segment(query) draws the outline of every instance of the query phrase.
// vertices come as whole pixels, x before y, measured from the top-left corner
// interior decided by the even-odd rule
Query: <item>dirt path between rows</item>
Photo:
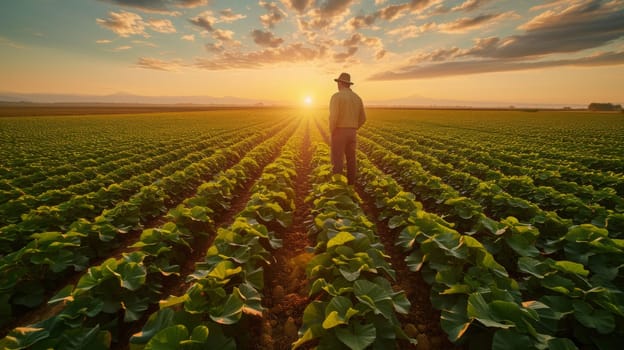
[[[361,207],[368,219],[375,224],[375,231],[384,247],[385,253],[390,256],[390,264],[396,272],[396,281],[392,282],[395,290],[403,290],[411,304],[409,315],[397,315],[405,332],[419,342],[416,346],[404,341],[398,341],[397,346],[400,350],[408,349],[426,350],[435,349],[461,349],[449,341],[447,335],[440,327],[440,312],[433,308],[429,300],[430,286],[423,280],[421,275],[410,271],[405,262],[405,255],[395,244],[398,233],[388,229],[387,220],[378,221],[379,213],[374,204],[374,200],[363,190],[362,185],[358,183],[355,187],[356,191],[362,200]],[[329,144],[329,137],[317,120],[317,125],[325,141]]]
[[[200,236],[192,243],[193,249],[189,254],[189,257],[184,264],[180,266],[180,276],[175,276],[165,284],[162,294],[163,298],[169,295],[181,295],[185,293],[192,283],[185,281],[187,276],[194,272],[196,268],[196,263],[204,260],[206,252],[213,242],[216,235],[216,230],[220,227],[229,227],[234,221],[236,217],[246,206],[252,194],[251,189],[262,173],[265,166],[275,161],[280,153],[279,148],[267,163],[265,164],[257,171],[249,175],[247,180],[243,185],[241,189],[237,191],[238,195],[231,201],[230,206],[227,210],[220,211],[216,211],[214,215],[214,232],[210,232],[208,236]],[[128,349],[130,337],[134,334],[141,331],[150,315],[159,309],[159,304],[152,304],[144,314],[140,320],[124,327],[121,327],[122,331],[119,339],[119,343],[117,349],[124,350]],[[274,133],[261,141],[258,145],[275,135]],[[244,155],[241,160],[246,156]]]
[[[261,322],[250,331],[256,335],[251,339],[256,339],[259,343],[250,345],[250,349],[265,350],[273,350],[290,349],[292,343],[298,339],[298,329],[301,327],[303,312],[309,301],[307,294],[309,282],[305,273],[305,268],[312,255],[305,252],[305,248],[312,244],[308,237],[308,228],[311,218],[311,204],[304,202],[311,189],[309,178],[311,171],[311,158],[310,123],[306,122],[303,142],[296,168],[297,173],[295,189],[295,209],[292,226],[277,233],[277,236],[283,240],[283,247],[273,252],[274,261],[272,265],[265,268],[265,283],[263,305],[266,309]]]
[[[410,271],[404,259],[406,255],[395,245],[398,233],[388,229],[387,220],[381,221],[377,220],[379,212],[374,205],[374,201],[363,189],[358,183],[356,190],[363,202],[361,206],[367,216],[375,225],[375,231],[384,247],[385,253],[390,256],[391,267],[396,271],[396,281],[392,284],[396,290],[404,290],[411,305],[408,315],[397,315],[406,333],[411,337],[416,338],[419,343],[415,346],[404,341],[398,343],[399,349],[415,349],[419,350],[438,349],[461,349],[449,342],[447,335],[440,327],[440,312],[433,308],[429,300],[431,287],[423,280],[421,275]]]

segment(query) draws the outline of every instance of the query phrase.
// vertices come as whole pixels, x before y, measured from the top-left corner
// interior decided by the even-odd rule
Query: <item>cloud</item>
[[[445,61],[456,58],[464,56],[466,51],[456,47],[448,49],[438,49],[422,54],[416,56],[410,60],[416,64],[423,62],[438,62]]]
[[[425,33],[437,31],[447,33],[451,33],[456,34],[468,32],[468,31],[481,29],[486,26],[499,22],[514,15],[513,11],[504,13],[492,14],[486,14],[471,18],[467,17],[457,19],[453,21],[445,23],[437,23],[431,22],[420,25],[409,25],[386,31],[389,36],[395,36],[400,40],[417,37]]]
[[[241,14],[235,14],[232,9],[228,8],[221,11],[220,12],[221,15],[219,19],[220,22],[224,22],[229,23],[246,18],[248,16]]]
[[[351,18],[347,24],[347,27],[351,29],[351,31],[357,31],[362,28],[372,27],[376,21],[378,17],[379,16],[373,15],[362,15]]]
[[[232,31],[228,30],[216,29],[213,33],[213,38],[220,41],[233,41],[233,38],[235,33]]]
[[[463,2],[463,3],[452,8],[451,11],[463,11],[467,12],[474,11],[482,7],[487,3],[491,1],[492,0],[467,0]]]
[[[570,4],[570,0],[552,0],[552,1],[544,3],[545,4],[536,5],[530,8],[530,11],[537,11],[549,8],[561,6],[565,6],[569,4]]]
[[[348,51],[341,53],[333,55],[336,62],[342,62],[351,57],[355,55],[359,47],[369,48],[374,50],[376,59],[380,59],[384,56],[386,52],[383,46],[383,44],[380,38],[372,37],[367,37],[359,33],[355,33],[348,38],[342,41],[342,46]]]
[[[260,1],[258,5],[267,10],[268,13],[260,16],[260,19],[263,25],[268,28],[272,28],[278,23],[282,21],[287,16],[286,12],[285,12],[278,7],[277,4],[272,2],[270,3],[264,1]]]
[[[159,46],[151,42],[139,40],[132,40],[132,43],[143,46],[147,47],[151,47],[154,48]]]
[[[373,80],[429,78],[430,77],[518,70],[562,66],[622,64],[622,52],[608,53],[593,55],[585,53],[585,57],[565,60],[548,57],[558,54],[578,53],[580,55],[586,50],[594,49],[624,38],[624,3],[617,1],[604,2],[591,0],[581,0],[570,3],[556,2],[557,10],[549,8],[518,27],[525,32],[507,37],[496,37],[476,38],[471,48],[463,49],[440,49],[428,54],[420,54],[413,57],[408,64],[387,72],[381,72],[373,76]],[[453,28],[470,27],[472,22],[455,21]],[[432,65],[426,62],[440,62]]]
[[[334,54],[333,59],[337,62],[343,62],[347,60],[349,58],[353,57],[358,50],[358,47],[348,47],[346,52],[338,53]]]
[[[513,71],[567,66],[588,67],[596,66],[617,65],[624,64],[624,52],[609,52],[576,59],[566,59],[539,61],[495,60],[497,59],[480,60],[454,61],[441,63],[437,64],[408,66],[402,68],[396,71],[392,71],[375,74],[368,79],[373,80],[391,80],[414,79],[432,78],[472,74]]]
[[[434,23],[427,23],[422,25],[416,26],[418,25],[410,25],[401,27],[388,31],[387,34],[391,36],[395,36],[399,38],[399,40],[404,40],[409,38],[413,38],[417,37],[426,32],[434,31],[438,26]]]
[[[132,48],[132,46],[126,45],[122,46],[120,46],[113,49],[113,51],[126,51]]]
[[[212,32],[215,28],[213,27],[217,20],[213,15],[213,11],[206,11],[204,12],[203,12],[197,16],[190,19],[189,18],[189,22],[209,32]]]
[[[145,31],[145,23],[140,15],[124,11],[119,13],[113,12],[109,12],[109,19],[96,19],[96,22],[102,26],[111,30],[118,35],[122,37],[127,37],[133,35],[142,35],[146,37],[150,36]]]
[[[490,25],[491,24],[509,17],[513,16],[513,12],[505,12],[507,13],[491,14],[486,14],[471,18],[461,18],[454,21],[438,25],[437,27],[441,32],[452,33],[464,33],[471,30],[479,29],[486,25]]]
[[[147,25],[153,30],[157,32],[164,33],[173,33],[177,32],[171,21],[167,19],[151,19],[147,21]]]
[[[193,34],[188,34],[190,35],[185,35],[181,37],[182,40],[189,41],[195,41],[195,35]]]
[[[359,15],[354,17],[348,22],[347,26],[351,28],[351,30],[358,30],[362,28],[371,27],[379,20],[389,21],[393,21],[410,13],[419,13],[439,3],[441,0],[413,0],[411,1],[399,4],[392,4],[382,8],[368,15]]]
[[[108,44],[112,43],[112,41],[107,39],[100,39],[102,40],[97,40],[96,43],[99,44]]]
[[[223,42],[219,41],[218,42],[210,43],[204,45],[207,51],[212,52],[221,52],[225,50],[225,47]]]
[[[211,1],[207,0],[173,0],[174,5],[179,7],[192,8],[208,5],[207,4]]]
[[[237,47],[241,45],[241,42],[234,40],[235,33],[229,30],[215,29],[211,34],[215,42],[211,43],[205,45],[205,47],[208,51],[215,52],[223,52],[226,48],[226,43],[228,47]]]
[[[281,1],[286,7],[299,13],[303,13],[305,11],[309,4],[313,3],[313,0],[281,0]]]
[[[320,2],[318,9],[320,14],[324,17],[331,17],[343,14],[349,11],[349,7],[351,6],[354,1],[352,0],[327,0]]]
[[[189,22],[194,25],[203,29],[208,32],[214,32],[216,29],[215,24],[222,22],[229,23],[241,19],[246,18],[246,16],[241,14],[236,14],[230,9],[226,9],[221,11],[221,15],[218,19],[212,11],[205,11],[196,16],[189,19]]]
[[[207,0],[99,0],[122,6],[141,10],[147,12],[153,12],[175,14],[171,8],[192,8],[206,5],[210,2]]]
[[[569,53],[602,46],[616,40],[624,37],[624,3],[613,1],[606,3],[591,0],[577,2],[561,11],[555,11],[549,10],[540,14],[518,28],[527,31],[524,33],[497,40],[494,44],[486,47],[475,47],[470,54],[481,57],[493,57],[502,58],[540,56],[555,53]]]
[[[316,48],[306,47],[300,43],[296,43],[276,48],[269,48],[258,51],[250,52],[240,52],[236,51],[223,53],[219,56],[215,57],[197,59],[194,66],[198,68],[209,70],[250,69],[266,67],[266,66],[285,63],[291,63],[308,62],[319,59],[325,56],[326,47],[314,47]]]
[[[401,4],[397,5],[391,5],[384,8],[380,10],[376,13],[378,18],[388,21],[394,20],[404,15],[404,12],[410,8],[410,4]]]
[[[315,6],[309,6],[309,10],[300,14],[297,18],[300,30],[304,32],[306,35],[311,36],[310,32],[316,32],[326,30],[331,30],[340,24],[344,24],[347,18],[350,14],[350,9],[357,0],[323,0],[321,1],[312,2]]]
[[[268,31],[254,30],[251,35],[255,43],[261,46],[273,47],[274,48],[280,46],[284,41],[282,38],[275,37],[273,33]]]
[[[136,66],[140,68],[157,70],[166,71],[177,71],[183,66],[179,60],[164,61],[159,59],[146,57],[140,57],[136,65]]]
[[[239,15],[235,15],[232,11],[228,9],[221,12],[223,17],[219,18],[215,18],[212,11],[205,11],[193,18],[189,19],[189,22],[209,32],[212,37],[217,42],[206,44],[205,47],[208,51],[215,52],[223,51],[225,48],[225,43],[235,46],[240,45],[240,42],[234,40],[235,33],[230,30],[219,29],[215,28],[215,24],[219,22],[230,22],[239,18]]]
[[[163,33],[175,33],[176,30],[171,21],[167,19],[149,19],[145,22],[139,14],[124,11],[119,13],[113,12],[109,12],[109,18],[105,19],[96,19],[97,23],[122,37],[128,37],[134,35],[140,35],[146,37],[151,37],[146,31],[146,29],[150,29],[156,32]]]

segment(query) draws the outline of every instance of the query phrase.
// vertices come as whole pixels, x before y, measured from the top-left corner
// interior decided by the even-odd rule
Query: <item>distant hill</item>
[[[9,102],[44,103],[70,103],[87,104],[91,103],[104,104],[139,104],[172,105],[245,105],[273,105],[278,103],[274,101],[270,101],[240,98],[228,96],[221,97],[201,96],[146,96],[123,93],[117,93],[109,95],[86,95],[64,94],[27,94],[7,92],[0,92],[0,101]]]
[[[378,106],[414,107],[452,108],[535,108],[554,109],[567,108],[582,109],[588,106],[585,104],[560,104],[509,102],[479,100],[469,101],[465,100],[443,99],[437,99],[429,98],[418,95],[411,95],[411,96],[393,99],[366,101],[369,105]]]

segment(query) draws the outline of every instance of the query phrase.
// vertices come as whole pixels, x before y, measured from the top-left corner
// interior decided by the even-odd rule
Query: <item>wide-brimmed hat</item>
[[[351,85],[353,84],[350,79],[350,74],[342,72],[338,78],[334,79],[334,81],[338,82],[342,82]]]

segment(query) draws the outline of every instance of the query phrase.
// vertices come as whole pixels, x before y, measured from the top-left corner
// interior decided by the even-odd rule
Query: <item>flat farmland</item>
[[[329,157],[327,112],[323,109],[239,108],[138,113],[92,114],[82,109],[73,115],[4,116],[0,120],[0,345],[8,349],[313,349],[615,349],[624,334],[624,114],[573,111],[367,109],[368,121],[358,134],[358,181],[352,188],[343,175],[333,175]]]

